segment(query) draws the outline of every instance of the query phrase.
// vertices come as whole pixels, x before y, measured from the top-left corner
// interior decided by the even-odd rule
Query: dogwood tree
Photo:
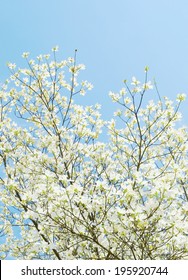
[[[7,238],[1,245],[1,258],[5,258],[8,253],[17,259],[96,259],[101,260],[120,259],[185,259],[188,255],[188,191],[187,187],[188,165],[188,134],[185,127],[177,127],[176,122],[181,119],[178,107],[185,98],[185,94],[179,94],[175,104],[166,97],[155,102],[152,99],[152,84],[147,79],[148,67],[145,68],[145,80],[142,85],[134,76],[130,85],[124,80],[124,87],[117,93],[110,92],[111,100],[119,104],[119,108],[110,121],[101,120],[100,105],[86,106],[79,105],[77,97],[93,87],[88,81],[80,81],[78,77],[79,72],[84,69],[84,65],[76,63],[76,50],[74,57],[58,62],[56,56],[57,48],[52,48],[52,55],[40,55],[34,60],[29,58],[28,52],[23,54],[27,64],[26,68],[17,68],[15,64],[8,63],[11,74],[9,78],[2,86],[0,93],[0,128],[1,198],[0,225],[2,234]],[[107,131],[108,141],[103,142],[100,136],[104,126]],[[147,101],[149,94],[151,98]]]

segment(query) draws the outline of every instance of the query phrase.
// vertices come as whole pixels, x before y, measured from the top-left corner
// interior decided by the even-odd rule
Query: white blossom
[[[84,95],[94,87],[86,80],[79,80],[79,72],[85,68],[83,64],[77,64],[76,57],[61,61],[50,61],[50,55],[39,55],[36,60],[26,60],[28,67],[15,69],[15,64],[8,64],[12,70],[11,77],[1,86],[0,95],[1,100],[0,109],[1,114],[0,129],[0,160],[1,168],[0,189],[1,193],[0,210],[0,233],[5,234],[5,244],[0,244],[0,258],[5,259],[7,252],[16,259],[131,259],[185,259],[188,255],[188,198],[187,189],[188,167],[188,128],[175,125],[182,117],[178,110],[180,104],[185,98],[185,94],[178,94],[176,103],[166,97],[158,101],[151,95],[150,101],[144,99],[152,85],[147,79],[142,83],[133,77],[130,85],[125,81],[125,87],[118,92],[109,92],[110,98],[118,105],[109,122],[102,119],[99,104],[87,106],[81,105],[77,94]],[[56,52],[59,47],[54,47],[51,52]],[[23,57],[27,58],[29,54],[24,52]],[[19,236],[15,232],[15,228],[19,230]],[[145,70],[147,78],[148,66]]]

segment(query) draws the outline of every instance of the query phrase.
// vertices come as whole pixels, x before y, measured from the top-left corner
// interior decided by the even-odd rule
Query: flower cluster
[[[185,259],[188,255],[188,192],[187,188],[188,172],[188,133],[185,127],[176,128],[176,123],[181,117],[178,111],[180,104],[185,98],[184,94],[177,95],[176,105],[166,97],[157,101],[143,102],[145,96],[152,87],[152,83],[146,79],[143,84],[133,76],[130,87],[125,80],[125,86],[117,93],[109,92],[113,102],[118,103],[119,107],[111,121],[105,123],[100,116],[100,103],[93,106],[84,106],[75,103],[75,96],[79,94],[83,95],[93,87],[88,81],[79,81],[79,72],[85,68],[82,64],[77,65],[76,56],[59,62],[56,58],[58,47],[52,49],[54,59],[50,62],[50,55],[39,55],[36,60],[29,59],[29,53],[23,53],[28,67],[18,70],[15,64],[9,63],[11,75],[0,91],[0,162],[2,170],[0,180],[1,193],[0,212],[0,233],[6,240],[0,249],[0,257],[5,259],[8,253],[18,259],[161,259]],[[104,126],[108,133],[110,141],[101,142],[100,137]],[[147,78],[148,66],[145,70]]]

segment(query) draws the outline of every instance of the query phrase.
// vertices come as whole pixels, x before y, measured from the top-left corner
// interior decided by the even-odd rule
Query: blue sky
[[[94,84],[94,89],[80,101],[92,104],[98,102],[102,104],[104,118],[109,118],[112,114],[114,105],[108,96],[109,90],[118,91],[123,85],[122,80],[129,79],[134,75],[140,79],[144,79],[144,65],[150,66],[149,79],[156,79],[160,93],[174,99],[177,93],[188,92],[188,38],[187,34],[188,20],[188,1],[184,0],[106,0],[39,0],[27,1],[23,0],[9,1],[1,0],[0,5],[1,14],[0,21],[0,34],[1,38],[0,49],[0,79],[1,83],[8,75],[6,64],[9,60],[20,66],[25,65],[21,55],[24,51],[30,51],[32,58],[41,53],[48,53],[55,44],[60,46],[59,58],[65,58],[74,54],[74,49],[78,48],[78,62],[86,64],[86,69],[82,76]],[[188,121],[187,100],[182,107],[185,125]]]

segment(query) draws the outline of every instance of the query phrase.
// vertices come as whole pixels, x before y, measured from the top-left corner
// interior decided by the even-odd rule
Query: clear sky
[[[122,80],[129,79],[134,75],[140,79],[144,78],[144,68],[147,64],[150,68],[149,79],[156,79],[160,93],[174,99],[177,93],[188,92],[188,38],[187,34],[188,20],[188,0],[92,0],[34,0],[30,1],[20,0],[0,0],[0,7],[0,81],[7,77],[8,73],[6,66],[7,61],[15,62],[20,66],[25,65],[21,55],[24,51],[29,51],[33,58],[39,54],[49,52],[53,46],[59,45],[60,49],[59,57],[64,59],[69,56],[73,56],[75,47],[78,49],[78,62],[86,64],[86,69],[82,76],[94,84],[94,88],[83,100],[90,104],[98,102],[103,105],[103,114],[105,118],[111,117],[114,105],[108,96],[109,90],[118,91],[123,85]],[[182,107],[185,125],[188,120],[187,101]]]

